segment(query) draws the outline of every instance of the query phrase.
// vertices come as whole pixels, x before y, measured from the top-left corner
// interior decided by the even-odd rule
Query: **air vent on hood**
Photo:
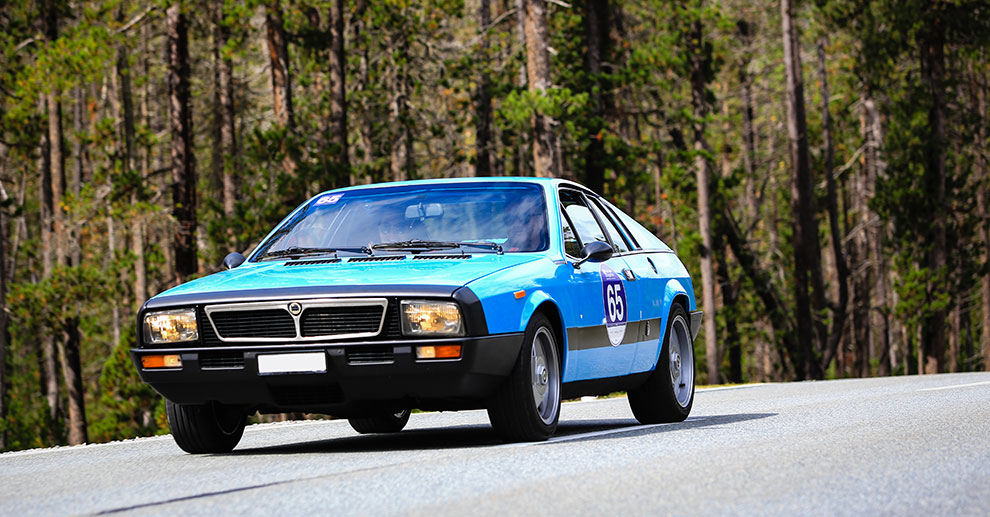
[[[348,260],[349,263],[360,262],[374,262],[395,261],[399,261],[404,259],[406,257],[399,255],[393,256],[364,257],[352,258]]]
[[[327,264],[338,263],[342,260],[338,258],[333,258],[331,259],[308,260],[302,261],[290,261],[285,263],[285,266],[299,266],[312,265]]]
[[[471,255],[458,254],[458,255],[449,255],[418,255],[413,258],[415,260],[454,260],[467,259],[471,258]]]

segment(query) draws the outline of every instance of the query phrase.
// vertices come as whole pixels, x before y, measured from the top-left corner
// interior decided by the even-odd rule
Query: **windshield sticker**
[[[628,308],[624,285],[620,276],[613,271],[609,266],[602,264],[600,268],[600,274],[602,282],[606,324],[609,340],[612,346],[618,346],[622,342],[626,329]]]
[[[314,204],[314,206],[317,206],[333,204],[337,202],[342,198],[343,194],[330,194],[322,197],[317,200]]]

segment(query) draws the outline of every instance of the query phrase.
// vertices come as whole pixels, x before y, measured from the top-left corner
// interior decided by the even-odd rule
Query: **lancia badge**
[[[288,310],[291,315],[296,316],[300,315],[302,308],[301,304],[298,302],[290,302],[288,305]]]

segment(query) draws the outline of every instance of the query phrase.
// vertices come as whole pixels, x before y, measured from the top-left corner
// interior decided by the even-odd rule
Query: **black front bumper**
[[[511,372],[520,351],[523,333],[446,339],[251,346],[165,348],[137,348],[130,351],[141,378],[169,400],[181,404],[199,404],[211,401],[240,406],[269,413],[294,411],[323,413],[344,417],[379,413],[384,410],[411,408],[430,409],[463,409],[483,407],[484,401]],[[323,373],[259,374],[257,356],[261,354],[323,351],[327,358],[327,371]],[[454,360],[416,360],[415,346],[461,344],[462,358]],[[171,369],[146,369],[141,366],[142,355],[180,354],[183,367]]]

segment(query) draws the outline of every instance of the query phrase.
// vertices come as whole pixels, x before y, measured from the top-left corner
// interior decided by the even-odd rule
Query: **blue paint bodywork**
[[[351,187],[331,192],[340,192],[400,185],[423,186],[434,182],[486,184],[517,182],[539,185],[543,190],[548,209],[547,218],[550,230],[550,247],[542,252],[496,254],[467,249],[470,259],[413,260],[412,254],[391,262],[350,262],[360,254],[342,255],[339,263],[285,267],[287,260],[247,261],[238,267],[189,282],[159,294],[155,299],[161,303],[174,296],[213,292],[348,285],[353,286],[418,285],[468,287],[481,302],[489,334],[522,333],[537,310],[554,313],[563,325],[557,338],[561,343],[564,383],[650,372],[657,363],[672,304],[681,302],[689,312],[697,309],[689,273],[673,252],[657,239],[639,243],[642,249],[615,255],[605,263],[615,272],[631,271],[635,279],[622,278],[626,296],[626,329],[622,344],[569,342],[571,334],[586,336],[596,329],[604,331],[606,312],[598,263],[587,262],[575,269],[574,259],[565,254],[562,218],[557,189],[568,188],[594,195],[582,187],[564,180],[527,178],[460,179],[434,180]],[[649,232],[641,227],[629,231],[633,219],[621,216],[626,231],[639,241],[647,241]],[[305,204],[282,221],[290,220]]]

